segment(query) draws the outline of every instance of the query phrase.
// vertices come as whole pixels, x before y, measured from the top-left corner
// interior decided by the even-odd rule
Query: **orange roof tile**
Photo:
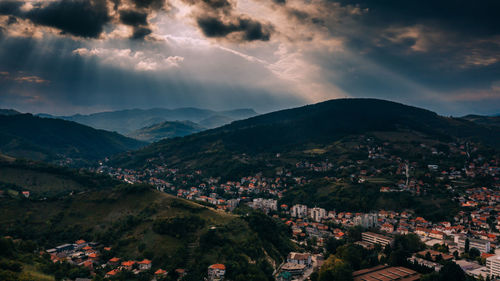
[[[162,269],[158,269],[154,274],[159,275],[163,275],[167,273],[168,272]]]
[[[135,261],[125,261],[121,263],[121,265],[126,266],[133,266],[135,263]]]
[[[214,269],[225,270],[225,265],[223,264],[214,264],[212,265],[208,268]]]

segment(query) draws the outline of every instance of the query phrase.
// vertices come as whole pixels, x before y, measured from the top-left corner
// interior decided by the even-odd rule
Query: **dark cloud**
[[[18,1],[3,1],[5,2],[0,2],[0,15],[16,15],[20,13],[20,7],[21,7],[23,3]]]
[[[135,27],[133,33],[131,37],[131,39],[138,40],[142,40],[148,35],[152,33],[151,29],[150,29],[146,27]]]
[[[7,23],[9,25],[13,24],[18,22],[17,18],[14,16],[9,16]]]
[[[500,1],[494,0],[470,1],[472,0],[446,0],[436,1],[432,0],[408,1],[389,0],[385,1],[365,0],[339,0],[338,2],[345,4],[358,5],[362,8],[369,8],[369,13],[364,18],[367,23],[381,25],[401,24],[406,25],[412,25],[420,23],[434,24],[446,29],[459,31],[476,36],[500,34],[500,17],[497,15],[500,10]]]
[[[209,12],[211,11],[209,10],[230,10],[234,7],[233,6],[231,2],[227,0],[182,0],[186,3],[190,5],[198,5],[203,6],[201,7]]]
[[[103,31],[104,26],[110,21],[105,0],[68,0],[66,1],[52,2],[46,6],[42,7],[36,7],[29,11],[24,16],[36,24],[57,28],[64,34],[69,34],[86,38],[97,38]]]
[[[138,26],[147,25],[147,14],[145,13],[140,12],[132,10],[124,10],[120,11],[120,19],[122,23],[127,25],[134,26]]]
[[[230,2],[226,0],[202,0],[204,3],[213,8],[218,9],[229,7],[231,7],[232,6]]]
[[[147,8],[158,9],[163,8],[165,4],[165,0],[132,0],[133,3],[139,8]]]
[[[259,22],[250,18],[240,17],[233,22],[225,23],[219,18],[211,16],[197,18],[197,24],[201,29],[205,36],[218,38],[227,36],[233,33],[242,33],[237,39],[244,41],[253,41],[257,40],[266,41],[270,40],[270,32],[271,28],[268,26],[264,26]]]
[[[277,4],[282,5],[286,4],[286,0],[272,0],[273,2]]]

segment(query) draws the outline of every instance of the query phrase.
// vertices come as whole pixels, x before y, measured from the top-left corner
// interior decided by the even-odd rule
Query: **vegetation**
[[[184,136],[199,132],[205,129],[205,128],[193,122],[189,121],[167,121],[156,124],[139,129],[127,134],[130,137],[143,141],[154,142],[167,138],[181,137]]]
[[[95,129],[72,122],[57,119],[41,118],[28,114],[19,114],[15,115],[0,115],[0,151],[5,154],[18,158],[22,158],[47,161],[63,160],[67,158],[84,161],[101,159],[117,153],[139,148],[144,145],[142,142],[119,135],[120,134]]]
[[[176,198],[154,190],[149,185],[136,185],[118,184],[109,178],[46,166],[33,167],[19,164],[5,166],[11,173],[17,169],[21,171],[34,171],[38,177],[50,178],[54,182],[61,181],[67,177],[73,177],[72,185],[61,186],[62,194],[47,200],[6,196],[0,199],[0,237],[9,236],[28,241],[32,241],[41,247],[48,248],[82,239],[99,242],[114,249],[109,253],[105,253],[104,259],[118,256],[124,259],[151,259],[156,269],[162,268],[172,272],[177,268],[187,269],[189,280],[200,280],[206,273],[208,265],[215,263],[225,263],[231,280],[248,280],[248,276],[253,276],[255,280],[271,280],[273,267],[282,261],[286,255],[293,247],[289,239],[289,229],[280,222],[260,213],[250,212],[239,216],[222,213],[196,203]],[[101,188],[80,189],[86,192],[74,192],[71,196],[69,191],[76,187],[87,187],[89,183],[94,183]],[[68,276],[70,268],[63,268],[56,278]],[[39,192],[44,188],[51,189],[41,184]],[[59,269],[51,268],[50,272],[58,272]]]

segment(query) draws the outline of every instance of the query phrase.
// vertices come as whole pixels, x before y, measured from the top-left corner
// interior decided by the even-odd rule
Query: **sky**
[[[177,107],[198,107],[217,110],[240,108],[252,108],[261,113],[337,98],[362,97],[386,99],[426,108],[444,115],[461,116],[467,114],[499,114],[500,108],[500,1],[494,0],[404,0],[86,0],[0,0],[0,108],[12,108],[25,112],[65,115],[132,108]]]

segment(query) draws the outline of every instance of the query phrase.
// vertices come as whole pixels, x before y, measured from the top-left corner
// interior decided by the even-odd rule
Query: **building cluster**
[[[54,263],[59,262],[66,262],[78,266],[84,267],[88,269],[92,272],[99,268],[102,268],[108,270],[104,277],[109,278],[115,277],[120,272],[125,271],[129,271],[135,274],[152,270],[152,261],[145,259],[139,261],[129,260],[122,260],[121,258],[115,257],[108,260],[103,259],[101,251],[111,251],[111,247],[106,247],[94,242],[87,242],[81,239],[71,244],[64,244],[51,249],[46,250],[45,252],[50,255],[50,258]],[[154,273],[155,279],[163,277],[167,275],[167,271],[158,268]]]

